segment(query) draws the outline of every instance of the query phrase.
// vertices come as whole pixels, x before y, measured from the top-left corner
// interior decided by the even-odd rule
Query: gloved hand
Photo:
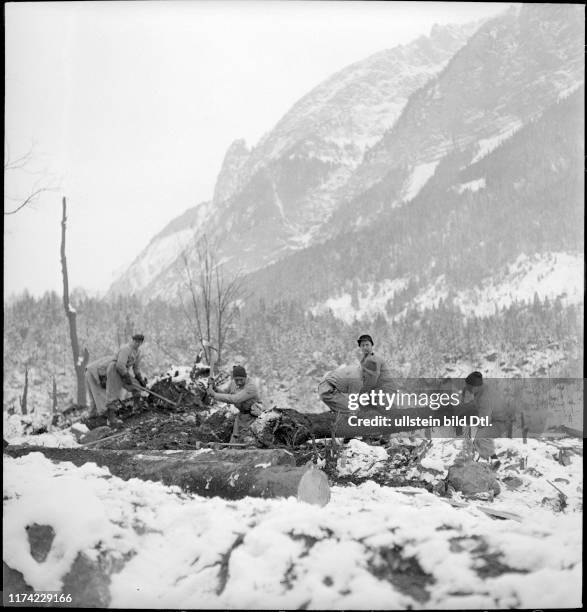
[[[140,386],[145,387],[147,386],[147,378],[139,374],[139,375],[136,376],[137,382],[138,382]]]
[[[130,375],[128,373],[121,376],[121,379],[124,384],[128,386],[132,386],[132,379]]]

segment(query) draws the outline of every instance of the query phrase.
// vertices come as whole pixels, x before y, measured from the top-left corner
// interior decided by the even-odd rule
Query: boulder
[[[453,465],[449,468],[447,478],[447,486],[451,486],[457,491],[459,491],[468,496],[484,493],[492,493],[497,496],[501,490],[495,474],[488,464],[476,462],[466,462]]]

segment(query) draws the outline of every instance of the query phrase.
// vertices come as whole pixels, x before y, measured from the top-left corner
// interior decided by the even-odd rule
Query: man
[[[88,419],[92,419],[103,416],[107,412],[106,405],[107,400],[106,389],[106,376],[107,366],[112,359],[109,355],[108,357],[103,357],[88,364],[86,368],[85,377],[86,383],[90,398],[90,407]]]
[[[318,386],[318,394],[320,398],[328,407],[332,412],[348,412],[349,394],[359,392],[362,386],[361,371],[359,367],[355,366],[342,365],[327,374]]]
[[[221,402],[233,404],[239,411],[235,419],[233,430],[230,442],[233,443],[241,439],[243,440],[247,439],[246,433],[249,427],[262,412],[262,402],[259,391],[254,382],[248,379],[246,371],[244,367],[240,365],[234,365],[232,373],[232,379],[227,393],[223,393],[215,391],[210,383],[207,395]]]
[[[393,389],[395,385],[388,366],[382,358],[374,354],[373,349],[374,343],[372,338],[369,334],[364,334],[359,337],[358,342],[359,348],[361,355],[360,360],[361,368],[362,384],[361,393],[367,393],[374,389],[379,390]]]
[[[129,343],[120,348],[115,358],[108,363],[106,371],[106,394],[108,417],[108,425],[119,428],[122,423],[117,414],[119,401],[124,391],[130,391],[136,398],[140,393],[136,386],[146,387],[147,380],[142,375],[140,369],[141,357],[140,348],[144,341],[144,334],[135,334]],[[131,369],[134,374],[134,379],[131,375]]]
[[[472,403],[477,406],[479,417],[489,417],[491,422],[494,411],[497,412],[499,405],[498,399],[483,382],[483,376],[479,371],[473,371],[465,379],[465,384],[462,392],[464,405]],[[480,458],[486,459],[489,461],[493,461],[492,465],[493,469],[497,469],[500,465],[496,452],[494,438],[500,437],[500,426],[496,426],[482,427],[478,427],[473,442],[473,449],[478,453]],[[467,428],[469,432],[471,428]]]

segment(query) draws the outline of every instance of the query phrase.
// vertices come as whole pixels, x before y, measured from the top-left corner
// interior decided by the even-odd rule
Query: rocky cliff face
[[[249,153],[243,140],[236,140],[228,149],[216,184],[212,206],[197,207],[171,223],[174,233],[167,228],[150,243],[120,280],[113,285],[111,293],[133,291],[163,294],[173,283],[169,266],[174,248],[179,252],[186,239],[185,230],[190,228],[190,235],[222,236],[222,257],[247,270],[255,270],[321,238],[322,226],[338,203],[334,195],[360,163],[367,148],[377,142],[399,117],[410,96],[444,68],[456,51],[463,46],[479,24],[473,23],[460,26],[434,26],[429,37],[421,37],[412,43],[383,51],[341,70],[303,97]],[[165,268],[165,288],[161,287],[161,275],[156,272],[155,261]],[[165,257],[153,256],[152,252],[165,253]]]
[[[287,293],[316,304],[347,291],[359,280],[393,285],[393,295],[403,296],[387,313],[395,317],[401,310],[401,300],[416,299],[426,282],[440,283],[449,294],[459,280],[480,284],[496,265],[505,270],[525,254],[574,252],[581,247],[574,228],[579,222],[581,176],[576,162],[583,155],[573,129],[583,121],[580,109],[584,76],[584,18],[581,6],[524,4],[486,22],[462,27],[434,27],[429,37],[372,56],[337,73],[302,98],[250,152],[241,140],[230,146],[211,202],[184,214],[157,236],[112,290],[170,297],[182,276],[177,254],[188,234],[222,237],[221,257],[228,265],[248,272],[254,288],[268,300]]]

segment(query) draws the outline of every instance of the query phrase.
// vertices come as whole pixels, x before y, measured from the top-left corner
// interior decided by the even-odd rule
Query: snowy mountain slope
[[[483,282],[480,286],[456,292],[450,296],[451,301],[463,314],[480,317],[491,315],[515,302],[531,304],[536,296],[541,300],[545,299],[554,300],[560,297],[562,305],[582,303],[584,294],[584,258],[582,253],[554,253],[550,252],[532,256],[522,255],[500,272]],[[422,309],[438,307],[440,300],[446,301],[449,296],[449,288],[444,277],[439,277],[432,285],[413,300],[412,305]]]
[[[18,459],[5,458],[4,485],[4,561],[36,590],[60,590],[79,553],[105,570],[96,575],[104,607],[275,609],[386,609],[561,608],[581,605],[581,458],[573,455],[571,465],[565,468],[547,457],[552,448],[537,441],[523,448],[520,440],[511,440],[505,449],[519,465],[518,456],[528,455],[528,469],[521,477],[523,491],[504,491],[502,499],[481,504],[520,513],[521,521],[491,519],[473,504],[459,509],[423,489],[381,487],[370,480],[356,487],[333,487],[331,501],[324,509],[301,503],[292,498],[279,500],[246,499],[233,501],[182,494],[177,488],[135,479],[125,482],[92,463],[76,469],[71,463],[52,463],[37,452]],[[26,527],[32,524],[51,526],[56,536],[43,563],[32,558]],[[555,479],[569,494],[569,509],[556,514],[540,501],[552,494],[544,479]],[[437,441],[434,454],[422,463],[422,474],[454,454],[455,441]],[[531,469],[545,470],[541,478],[532,476]]]
[[[165,271],[172,265],[176,263],[180,254],[192,245],[198,236],[198,230],[207,220],[213,212],[212,201],[207,201],[199,204],[172,221],[156,236],[149,243],[128,268],[114,281],[109,290],[109,295],[140,293],[143,288],[159,278],[165,278]]]
[[[405,302],[434,285],[441,275],[455,291],[478,289],[522,255],[574,252],[582,250],[581,226],[582,175],[577,162],[583,155],[580,138],[582,122],[584,33],[580,6],[524,4],[483,24],[464,42],[467,32],[436,28],[428,38],[374,56],[336,74],[301,100],[251,152],[241,140],[229,148],[217,185],[213,212],[198,221],[197,231],[222,237],[223,261],[247,271],[252,289],[268,301],[288,296],[318,308],[329,300],[350,302],[349,284],[357,279],[367,291],[371,284],[410,278],[414,282],[398,296]],[[124,292],[130,287],[146,295],[173,296],[181,279],[181,264],[171,256],[162,261],[159,274],[147,273],[141,260],[152,261],[146,250],[127,273],[141,280],[116,284],[115,289]],[[381,118],[384,105],[392,127]],[[372,304],[390,300],[381,293]],[[157,251],[158,235],[147,250]],[[177,219],[172,223],[178,232],[182,227]],[[372,306],[370,313],[381,312],[380,306]],[[427,71],[433,65],[436,77]],[[383,135],[375,142],[378,129]]]
[[[490,316],[515,302],[531,304],[537,295],[540,300],[561,298],[561,305],[582,304],[584,292],[583,274],[584,268],[584,258],[582,253],[549,252],[531,256],[521,255],[514,261],[476,287],[452,292],[444,276],[440,276],[410,301],[410,308],[424,309],[437,308],[441,301],[445,302],[449,296],[452,304],[466,316]],[[353,307],[353,299],[349,291],[310,307],[310,311],[314,314],[330,309],[334,315],[349,324],[355,319],[368,321],[378,314],[385,316],[387,303],[409,283],[405,277],[380,283],[364,283],[357,288],[356,307]],[[400,314],[393,316],[394,320],[399,321],[406,313],[405,308]]]
[[[413,94],[398,120],[379,142],[366,152],[364,160],[338,195],[348,201],[335,210],[328,226],[331,236],[354,225],[357,208],[362,208],[366,193],[372,194],[373,187],[380,182],[384,183],[385,198],[370,206],[368,213],[372,220],[386,207],[413,199],[412,176],[430,168],[454,149],[470,150],[470,164],[478,161],[510,137],[523,125],[536,118],[549,106],[575,90],[584,80],[584,16],[582,7],[570,5],[524,4],[483,24],[454,56],[442,72]]]
[[[250,276],[250,283],[266,300],[277,294],[295,299],[295,295],[302,295],[309,308],[323,308],[326,304],[340,310],[344,320],[376,312],[398,314],[397,304],[409,305],[422,292],[434,293],[438,277],[444,275],[445,288],[464,295],[470,290],[480,302],[493,297],[493,290],[511,291],[511,300],[525,301],[532,284],[541,280],[530,274],[524,286],[508,276],[508,268],[522,256],[544,262],[558,254],[570,253],[570,268],[564,274],[575,297],[583,284],[582,264],[575,258],[583,249],[583,217],[582,130],[583,88],[546,109],[542,116],[522,128],[474,164],[469,164],[471,157],[467,151],[447,155],[435,168],[433,176],[417,185],[418,193],[408,206],[389,208],[378,215],[377,222],[313,246]],[[386,306],[385,285],[402,279],[403,289],[394,291],[392,310]],[[352,282],[359,282],[358,300],[363,296],[364,304],[354,306],[355,314],[349,311]],[[324,268],[328,268],[328,283],[316,281]],[[564,257],[555,266],[557,275],[564,266]],[[376,202],[380,192],[374,190],[371,202]],[[553,296],[542,281],[544,295]],[[370,292],[377,285],[377,293]]]
[[[334,194],[346,183],[352,171],[360,162],[367,147],[375,143],[400,115],[411,94],[444,68],[449,60],[480,24],[472,23],[458,26],[434,26],[429,37],[422,36],[414,42],[381,52],[341,70],[303,97],[250,152],[243,140],[237,140],[229,147],[216,183],[212,207],[213,213],[183,220],[202,234],[222,237],[222,256],[247,270],[257,269],[293,250],[301,249],[317,239],[322,224],[337,204]],[[163,236],[156,236],[120,280],[113,284],[111,294],[145,290],[150,294],[164,294],[168,291],[158,286],[154,275],[146,270],[142,260],[157,261],[159,257],[148,252],[168,249],[157,245]],[[167,285],[173,273],[168,270],[161,278]],[[179,232],[182,227],[177,218],[173,223]],[[169,264],[167,257],[161,266]]]

